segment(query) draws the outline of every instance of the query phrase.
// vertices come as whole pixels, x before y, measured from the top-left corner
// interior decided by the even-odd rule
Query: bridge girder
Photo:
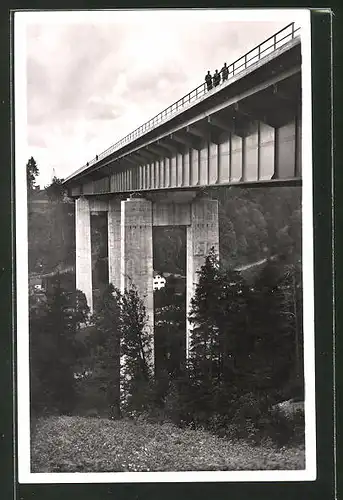
[[[146,150],[147,150],[153,154],[154,154],[156,158],[160,158],[163,157],[166,153],[169,154],[169,151],[162,147],[156,144],[149,144],[146,146]]]
[[[174,140],[184,144],[190,148],[198,150],[201,148],[201,144],[202,138],[199,137],[194,135],[187,131],[187,127],[181,129],[176,132],[173,132],[171,135]]]
[[[182,132],[175,132],[171,134],[170,134],[169,138],[176,143],[180,144],[187,147],[192,148],[194,143],[191,139],[186,137],[187,136],[182,135]]]
[[[133,153],[132,152],[132,156],[142,160],[146,163],[147,162],[155,161],[156,157],[156,155],[150,152],[145,149],[142,149],[138,151]]]
[[[158,146],[162,147],[163,148],[169,152],[167,155],[168,157],[170,154],[170,153],[175,154],[179,153],[178,152],[178,148],[174,145],[171,145],[170,142],[168,142],[167,138],[162,138],[157,141]]]

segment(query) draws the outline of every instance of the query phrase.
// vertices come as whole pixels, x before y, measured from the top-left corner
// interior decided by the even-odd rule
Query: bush
[[[232,399],[231,404],[228,411],[216,411],[207,419],[200,420],[198,417],[194,419],[196,428],[203,427],[215,434],[222,437],[227,437],[234,440],[244,440],[256,445],[271,439],[276,445],[281,446],[304,443],[304,413],[300,410],[288,413],[275,406],[271,406],[270,399],[267,395],[255,395],[252,393],[248,393]]]
[[[279,409],[271,409],[268,414],[267,423],[267,429],[270,436],[278,445],[283,446],[287,444],[299,444],[304,442],[305,422],[304,417],[304,413],[302,410],[298,410],[293,413],[286,413]]]

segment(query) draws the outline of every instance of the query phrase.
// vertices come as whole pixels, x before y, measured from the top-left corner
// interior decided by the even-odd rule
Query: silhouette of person
[[[215,70],[215,72],[213,76],[213,84],[214,86],[218,86],[220,83],[220,73],[219,75],[218,70]]]
[[[212,81],[212,77],[210,73],[210,72],[209,70],[205,77],[205,82],[207,86],[207,89],[208,91],[212,89],[213,88]]]
[[[229,71],[226,63],[224,63],[224,65],[222,69],[221,68],[222,77],[222,81],[226,81],[228,79]]]

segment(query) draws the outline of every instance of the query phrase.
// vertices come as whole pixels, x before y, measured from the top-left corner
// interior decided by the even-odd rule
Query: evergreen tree
[[[94,332],[90,339],[92,382],[93,385],[97,386],[99,391],[104,392],[109,410],[110,416],[117,417],[120,415],[120,293],[111,283],[104,291],[98,305],[98,307],[93,316]]]
[[[70,294],[64,291],[57,276],[53,288],[46,294],[46,299],[40,305],[34,304],[34,299],[31,299],[30,310],[30,348],[31,370],[31,387],[33,398],[33,407],[38,411],[56,411],[60,413],[69,413],[73,410],[75,402],[75,386],[74,373],[79,353],[79,347],[75,335],[81,324],[87,321],[88,309],[84,296],[80,291]]]
[[[221,282],[218,260],[213,249],[212,249],[206,259],[204,264],[198,272],[198,282],[194,296],[191,301],[191,308],[189,320],[192,325],[192,330],[189,356],[194,375],[197,379],[201,376],[203,382],[212,380],[212,371],[214,358],[215,354],[218,350],[219,342],[217,323],[215,317],[215,310],[217,312],[219,283]]]
[[[66,193],[66,189],[63,185],[64,179],[57,178],[55,175],[52,180],[51,184],[45,186],[45,191],[50,201],[58,201],[62,202],[64,199]]]
[[[26,164],[27,182],[27,186],[28,192],[32,192],[35,188],[36,178],[39,174],[39,170],[36,162],[32,156],[28,161],[27,166]]]
[[[189,316],[189,320],[192,326],[191,338],[189,348],[189,360],[190,378],[192,387],[190,395],[193,401],[192,405],[197,416],[202,420],[207,418],[213,412],[214,394],[214,388],[219,384],[220,348],[220,335],[216,316],[218,312],[218,293],[220,289],[221,280],[221,276],[218,259],[213,248],[211,250],[202,267],[198,272],[198,283],[193,297],[191,303],[191,310]]]
[[[186,311],[186,303],[185,290],[180,291],[177,281],[174,276],[170,276],[166,281],[166,286],[159,290],[155,290],[154,294],[155,316],[154,324],[155,336],[155,371],[157,398],[162,405],[172,383],[184,375],[186,357],[186,323],[185,319]]]
[[[212,249],[199,273],[199,280],[192,303],[190,320],[193,325],[190,346],[190,360],[191,374],[198,401],[202,404],[208,413],[215,411],[220,413],[226,410],[226,406],[237,391],[243,390],[244,372],[244,360],[247,353],[246,344],[248,307],[247,302],[248,288],[242,277],[236,272],[221,266],[213,250]]]
[[[252,362],[252,369],[251,373],[256,388],[261,390],[276,391],[282,390],[289,381],[295,361],[296,313],[294,309],[293,282],[293,273],[286,270],[279,261],[269,261],[254,285],[254,290],[250,304],[250,314],[254,335],[253,349],[250,355]]]
[[[249,288],[240,274],[232,269],[221,269],[221,281],[219,287],[217,309],[215,313],[219,334],[219,349],[218,356],[219,360],[218,377],[224,385],[230,384],[238,387],[242,385],[242,375],[244,372],[244,364],[247,352],[248,335],[247,330],[247,323],[248,311],[247,300],[249,293]]]
[[[152,366],[153,360],[153,356],[151,332],[146,328],[147,324],[147,319],[145,307],[139,296],[137,289],[132,285],[130,288],[125,290],[121,298],[121,346],[122,368],[121,372],[122,386],[122,399],[124,407],[130,411],[139,411],[148,410],[151,406],[153,395],[153,389],[152,385],[153,377],[153,371]]]

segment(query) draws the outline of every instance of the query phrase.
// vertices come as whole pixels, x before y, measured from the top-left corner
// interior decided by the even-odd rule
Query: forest
[[[169,274],[166,288],[155,291],[155,334],[153,355],[151,341],[145,333],[146,314],[142,300],[134,286],[122,293],[107,282],[107,219],[103,214],[92,216],[93,282],[98,294],[94,313],[91,317],[84,297],[80,291],[65,288],[59,271],[75,264],[75,225],[74,203],[64,194],[61,180],[55,178],[44,190],[30,189],[28,198],[29,270],[31,275],[57,271],[52,286],[42,299],[32,289],[30,295],[30,363],[31,403],[34,414],[98,415],[114,419],[129,417],[172,422],[181,427],[205,428],[218,435],[242,437],[258,441],[268,434],[280,444],[303,438],[304,424],[302,413],[290,422],[274,405],[289,399],[304,400],[303,358],[301,222],[301,189],[292,187],[242,188],[222,187],[209,190],[207,194],[219,201],[220,255],[211,251],[201,269],[189,319],[193,327],[189,359],[185,358],[185,290],[177,291],[177,275],[186,275],[186,245],[184,228],[154,228],[154,270]]]

